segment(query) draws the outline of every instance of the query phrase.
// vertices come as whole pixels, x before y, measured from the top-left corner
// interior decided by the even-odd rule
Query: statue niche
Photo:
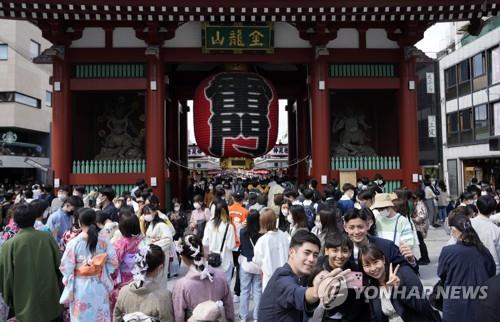
[[[371,141],[370,138],[366,136],[366,131],[372,128],[365,121],[365,114],[354,109],[345,109],[344,112],[333,118],[332,131],[332,151],[334,156],[375,156],[376,152],[367,142]]]
[[[101,144],[99,152],[95,157],[96,160],[138,159],[144,159],[144,154],[143,150],[145,133],[144,127],[138,130],[133,120],[144,122],[144,114],[140,114],[138,118],[132,117],[134,113],[137,114],[140,110],[139,106],[137,102],[133,102],[129,105],[125,104],[125,97],[119,96],[118,102],[115,106],[105,105],[104,109],[104,113],[97,118],[98,122],[98,133]]]

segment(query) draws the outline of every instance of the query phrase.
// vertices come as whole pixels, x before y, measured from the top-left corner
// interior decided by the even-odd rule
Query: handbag
[[[230,224],[228,221],[223,238],[222,245],[221,245],[219,253],[214,252],[210,252],[207,258],[207,261],[209,265],[215,268],[220,267],[222,263],[221,253],[222,253],[226,238],[228,230]]]
[[[432,292],[429,296],[429,301],[432,307],[440,311],[444,310],[443,309],[443,296],[445,289],[444,282],[445,278],[440,278],[440,279],[433,287]]]

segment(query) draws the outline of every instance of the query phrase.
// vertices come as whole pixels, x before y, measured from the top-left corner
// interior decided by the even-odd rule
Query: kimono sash
[[[86,264],[79,267],[79,268],[75,269],[75,276],[82,277],[100,276],[107,259],[107,255],[106,253],[102,253],[102,254],[97,255],[92,258],[90,264]]]

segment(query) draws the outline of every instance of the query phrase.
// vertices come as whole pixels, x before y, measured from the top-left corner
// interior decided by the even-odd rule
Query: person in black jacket
[[[318,264],[315,270],[311,275],[309,281],[310,287],[314,278],[318,273],[324,270],[330,272],[336,269],[340,269],[344,270],[348,269],[355,270],[352,264],[349,260],[353,251],[353,243],[345,233],[335,233],[327,236],[325,242],[325,257],[318,259]],[[322,322],[362,322],[369,321],[369,308],[363,297],[361,292],[358,293],[362,296],[357,296],[356,292],[354,288],[349,288],[346,300],[342,304],[331,309],[324,310],[322,316]]]
[[[415,322],[433,322],[442,321],[439,313],[433,309],[428,300],[418,277],[408,266],[400,265],[388,262],[382,250],[373,245],[370,245],[360,248],[359,265],[362,268],[367,280],[368,286],[375,290],[364,294],[375,294],[375,296],[370,296],[369,299],[371,322],[388,322],[392,321]]]

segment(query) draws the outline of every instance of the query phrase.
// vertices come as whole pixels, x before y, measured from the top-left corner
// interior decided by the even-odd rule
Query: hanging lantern
[[[196,141],[200,149],[207,154],[221,159],[221,165],[222,169],[235,168],[249,169],[253,167],[253,158],[264,155],[274,147],[278,132],[278,97],[272,84],[258,74],[246,72],[223,72],[209,77],[200,84],[195,92],[193,114]]]

